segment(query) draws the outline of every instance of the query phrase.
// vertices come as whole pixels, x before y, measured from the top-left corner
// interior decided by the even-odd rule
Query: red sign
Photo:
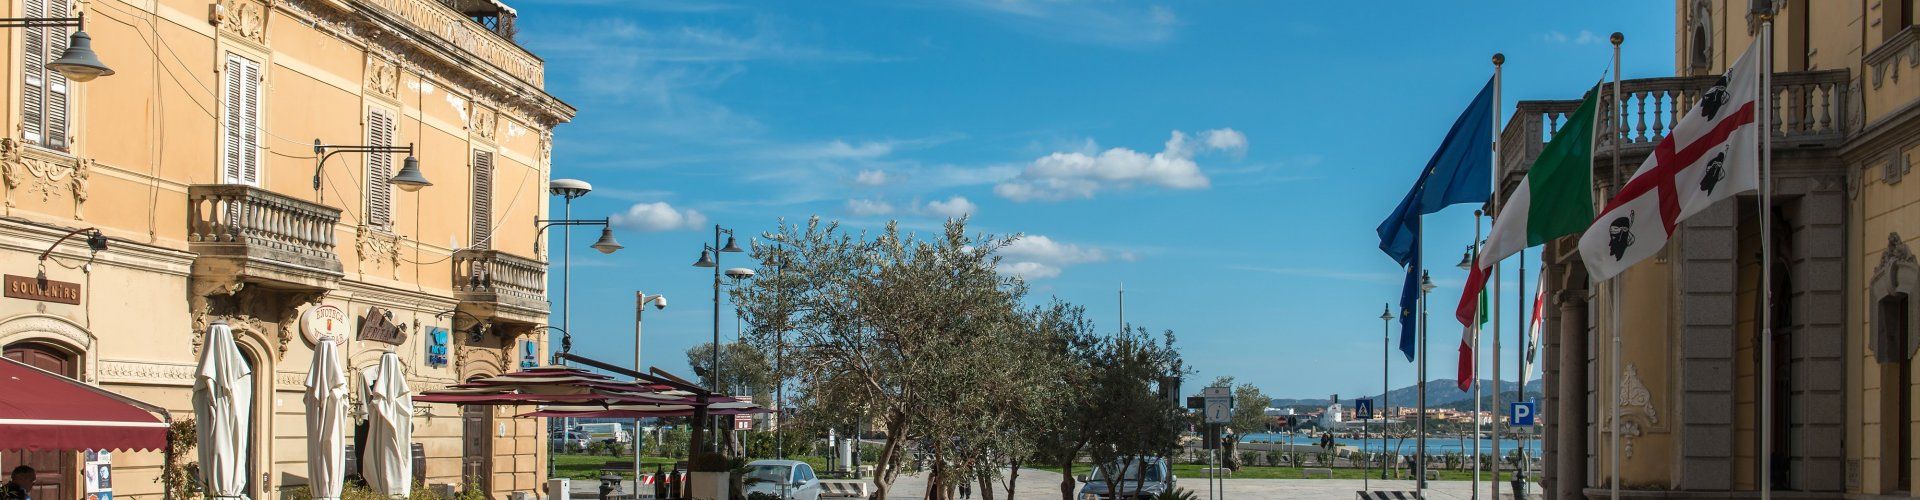
[[[749,415],[734,415],[734,429],[744,431],[753,429],[753,423]]]

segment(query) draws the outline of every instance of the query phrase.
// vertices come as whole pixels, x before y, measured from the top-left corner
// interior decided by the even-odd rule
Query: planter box
[[[689,497],[693,500],[727,500],[730,495],[729,486],[730,474],[726,472],[691,472],[688,479]]]

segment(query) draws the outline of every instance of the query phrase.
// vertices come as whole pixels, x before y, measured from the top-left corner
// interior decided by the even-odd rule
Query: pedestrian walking
[[[971,485],[963,480],[959,485],[959,497],[962,499],[971,499]]]

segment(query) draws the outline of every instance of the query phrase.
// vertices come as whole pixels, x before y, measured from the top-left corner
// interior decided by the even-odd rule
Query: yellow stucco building
[[[543,91],[543,61],[512,41],[514,10],[493,0],[4,0],[1,17],[83,17],[95,51],[116,74],[76,83],[42,67],[66,47],[70,27],[0,29],[0,180],[0,274],[32,282],[43,273],[55,294],[11,293],[0,299],[0,344],[8,356],[169,409],[175,420],[190,418],[194,366],[207,325],[219,319],[230,324],[255,375],[253,443],[245,458],[253,498],[271,498],[306,481],[303,388],[313,349],[301,319],[335,317],[350,338],[372,314],[387,319],[406,340],[396,345],[360,339],[343,344],[346,367],[357,374],[389,349],[402,356],[414,392],[510,370],[545,357],[546,267],[534,220],[546,217],[552,128],[572,118],[574,109]],[[539,491],[547,473],[539,420],[510,418],[520,410],[421,405],[413,422],[422,483],[483,488],[497,498]],[[78,453],[4,452],[0,468],[27,462],[41,469],[39,498],[78,498]],[[113,454],[115,497],[160,499],[160,452]],[[408,154],[333,154],[315,182],[316,144],[409,146],[430,186],[411,192],[389,182]],[[108,238],[104,252],[62,235],[91,228]]]
[[[1596,152],[1595,188],[1608,193],[1639,164],[1685,109],[1756,39],[1765,6],[1774,10],[1772,116],[1773,261],[1761,262],[1761,227],[1756,195],[1741,195],[1685,222],[1661,253],[1616,278],[1622,291],[1617,320],[1622,344],[1613,346],[1614,306],[1604,285],[1590,282],[1568,238],[1546,247],[1547,320],[1546,487],[1553,498],[1604,498],[1613,476],[1611,441],[1620,434],[1620,486],[1629,498],[1755,498],[1764,483],[1790,498],[1911,498],[1916,492],[1917,397],[1915,349],[1920,347],[1920,270],[1911,248],[1920,234],[1920,181],[1905,179],[1920,151],[1920,26],[1920,12],[1911,0],[1675,1],[1675,77],[1626,80],[1618,107],[1603,88],[1602,119]],[[1540,139],[1571,111],[1575,101],[1522,101],[1501,142],[1508,155],[1502,176],[1510,189],[1539,150]],[[1760,310],[1762,271],[1772,272],[1774,308]],[[1773,378],[1762,377],[1762,342],[1772,343]],[[1770,425],[1762,426],[1760,402],[1764,391],[1775,401]],[[1773,315],[1774,333],[1765,339],[1759,326],[1764,313]],[[1760,451],[1763,432],[1774,442],[1770,455]],[[1614,352],[1620,352],[1618,379],[1612,372]],[[1616,143],[1622,155],[1617,169],[1611,158]],[[1762,476],[1762,461],[1771,463],[1771,477]]]

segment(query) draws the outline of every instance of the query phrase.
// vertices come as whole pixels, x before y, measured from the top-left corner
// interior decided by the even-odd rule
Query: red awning
[[[0,450],[158,450],[165,449],[169,424],[163,410],[92,386],[8,359],[0,358]]]

